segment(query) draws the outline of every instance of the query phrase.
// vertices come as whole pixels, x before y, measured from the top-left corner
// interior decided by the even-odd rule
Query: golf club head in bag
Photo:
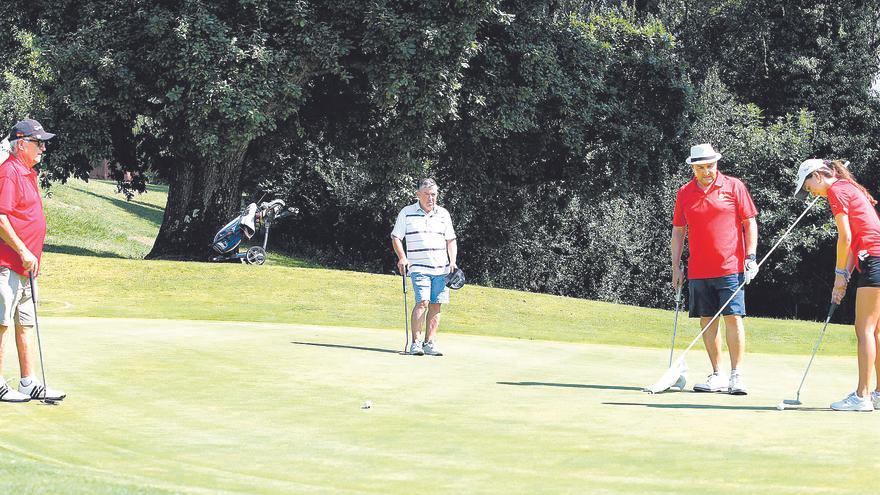
[[[456,267],[453,271],[446,275],[446,281],[445,285],[450,288],[456,290],[460,289],[464,286],[466,282],[466,278],[463,272],[460,268]]]

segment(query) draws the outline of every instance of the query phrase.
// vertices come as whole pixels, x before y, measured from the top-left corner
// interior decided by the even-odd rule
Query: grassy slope
[[[53,197],[45,200],[50,232],[43,276],[43,314],[50,316],[79,316],[250,321],[399,329],[403,322],[400,277],[309,268],[309,263],[271,252],[268,264],[261,267],[234,264],[188,263],[136,260],[147,252],[160,224],[165,193],[160,186],[126,203],[110,181],[73,182],[53,187]],[[470,286],[456,293],[444,313],[443,331],[519,338],[661,347],[668,345],[672,319],[672,312],[562,297]],[[749,351],[780,353],[809,353],[820,326],[816,323],[753,318],[748,320]],[[854,337],[848,328],[832,326],[822,351],[826,354],[852,354]],[[681,317],[679,346],[686,345],[698,330],[696,321]]]

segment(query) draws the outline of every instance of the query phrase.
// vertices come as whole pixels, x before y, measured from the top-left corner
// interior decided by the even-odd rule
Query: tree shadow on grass
[[[564,383],[534,382],[514,382],[500,381],[496,384],[506,385],[527,386],[545,386],[552,387],[575,388],[580,388],[604,390],[617,390],[638,391],[643,390],[639,387],[620,386],[610,385],[582,384]]]
[[[164,209],[143,202],[129,201],[113,198],[102,195],[83,189],[79,189],[80,192],[87,194],[108,202],[114,206],[146,220],[157,226],[161,225],[164,215]]]
[[[623,402],[603,402],[602,405],[629,406],[636,406],[661,409],[695,409],[718,410],[749,411],[776,411],[776,406],[724,405],[702,404],[657,404],[645,403]],[[813,412],[832,411],[828,408],[785,407],[787,408],[784,410]]]
[[[44,247],[44,252],[48,252],[55,253],[82,256],[109,258],[126,259],[125,257],[113,252],[103,251],[96,251],[84,248],[64,245],[54,245],[46,244]]]
[[[348,349],[360,350],[376,352],[398,354],[404,354],[400,351],[387,349],[368,347],[323,343],[303,342],[293,341],[292,344],[304,345],[313,346],[333,348]]]

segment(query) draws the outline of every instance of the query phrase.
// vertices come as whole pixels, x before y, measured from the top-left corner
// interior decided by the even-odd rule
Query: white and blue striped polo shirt
[[[410,263],[410,271],[431,275],[442,275],[448,273],[449,267],[449,261],[447,251],[447,240],[451,240],[456,238],[450,215],[446,209],[436,205],[429,214],[421,209],[419,202],[404,207],[399,214],[391,234],[394,237],[405,241],[406,255]]]

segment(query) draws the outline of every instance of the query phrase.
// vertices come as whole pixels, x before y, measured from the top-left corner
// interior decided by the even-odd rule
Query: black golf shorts
[[[880,288],[880,257],[876,256],[868,256],[859,262],[859,276],[858,287],[871,287]]]

